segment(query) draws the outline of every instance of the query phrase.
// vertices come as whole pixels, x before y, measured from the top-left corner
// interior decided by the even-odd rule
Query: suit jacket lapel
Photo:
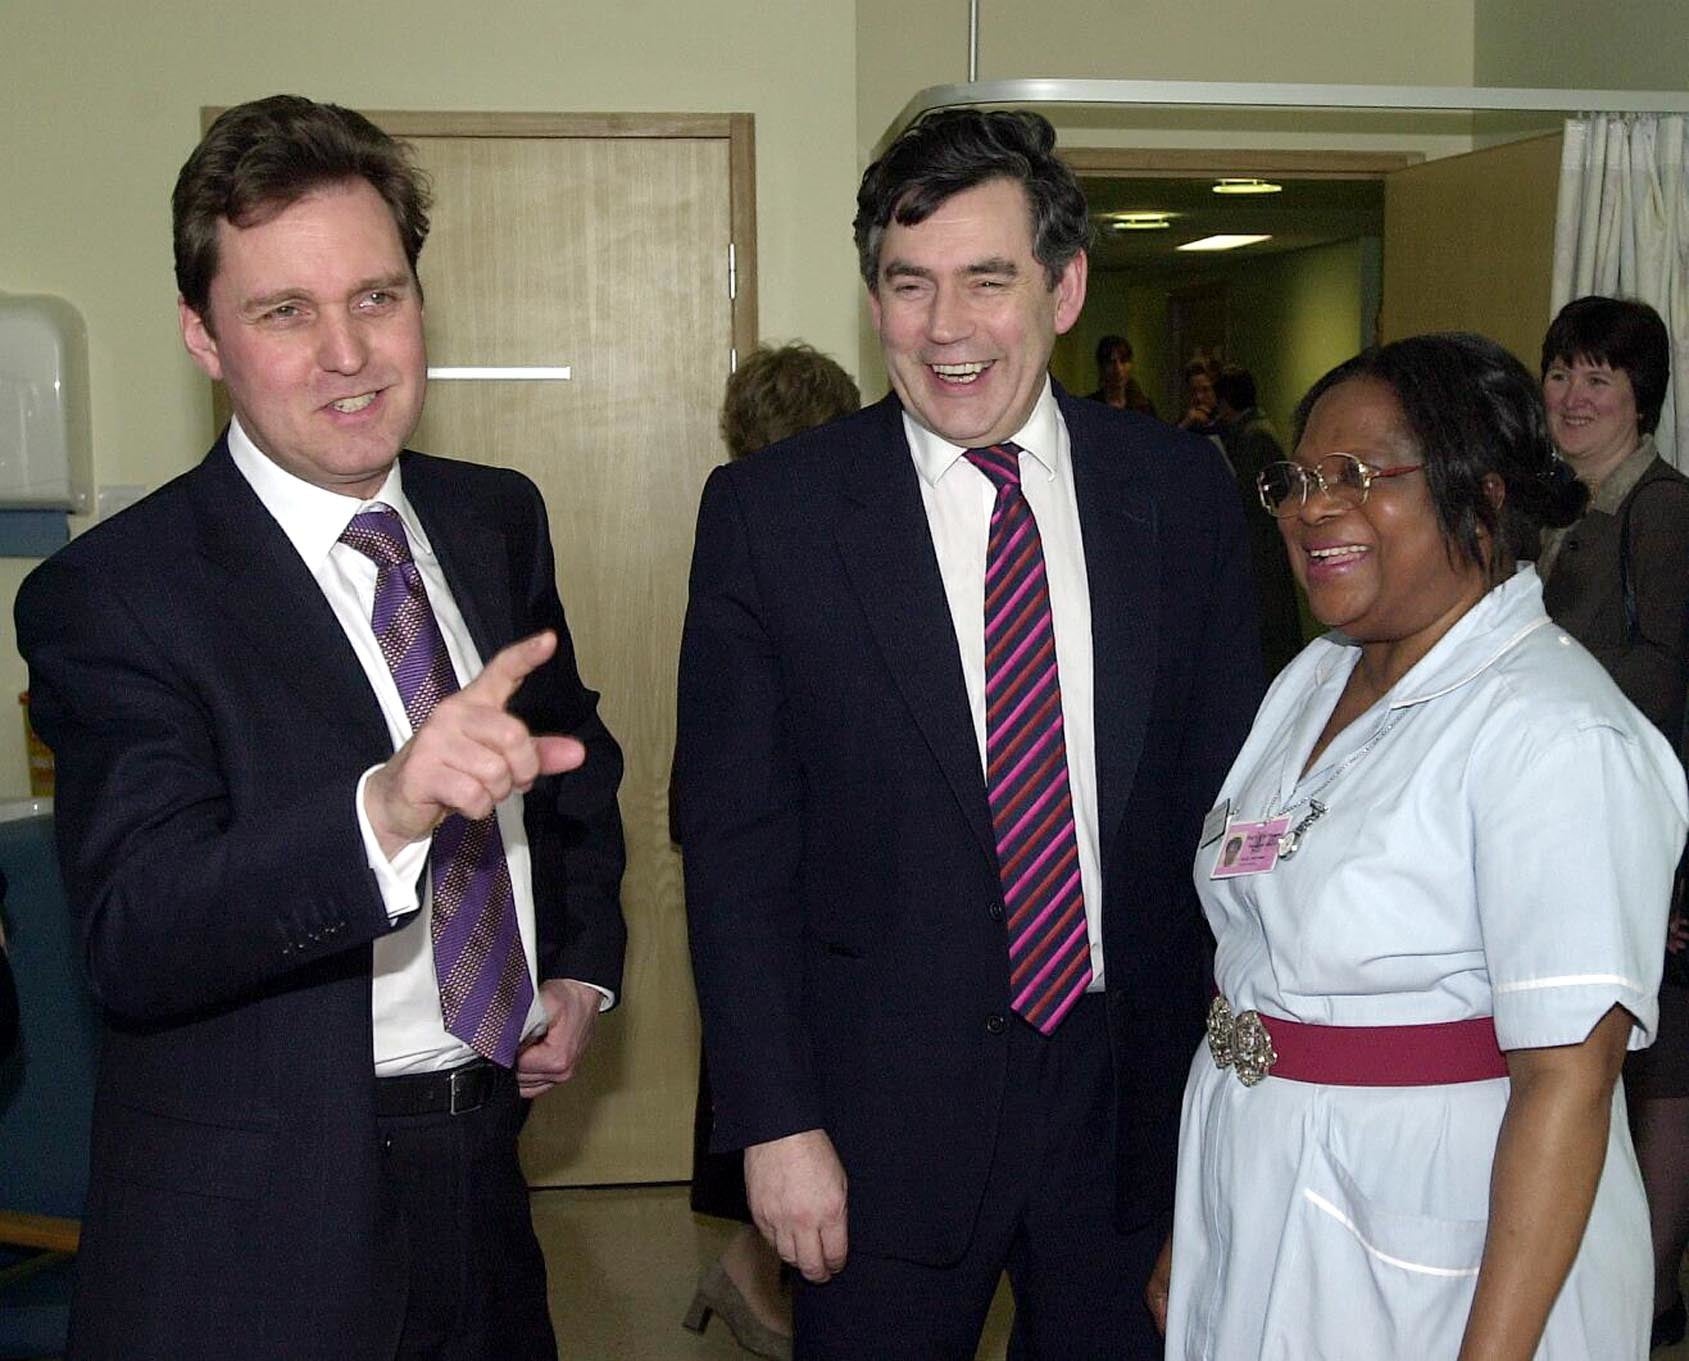
[[[515,639],[507,604],[512,600],[504,533],[498,525],[481,517],[477,506],[453,495],[438,473],[439,465],[408,452],[400,457],[404,491],[420,520],[483,662]]]
[[[995,847],[975,732],[948,605],[920,493],[918,477],[902,428],[901,409],[894,395],[878,403],[868,439],[855,450],[843,475],[844,507],[835,533],[845,567],[873,634],[897,686],[982,847],[994,857]]]
[[[193,496],[201,534],[200,553],[215,583],[213,593],[245,644],[266,658],[270,672],[294,690],[305,703],[335,725],[356,731],[377,760],[390,753],[390,739],[379,704],[348,641],[317,583],[286,536],[233,463],[221,438],[193,475]]]
[[[1077,501],[1089,587],[1094,671],[1094,726],[1098,784],[1099,851],[1108,877],[1110,848],[1124,812],[1145,739],[1158,645],[1159,556],[1153,510],[1127,477],[1133,465],[1124,449],[1108,447],[1083,406],[1058,389],[1057,395],[1070,433]]]

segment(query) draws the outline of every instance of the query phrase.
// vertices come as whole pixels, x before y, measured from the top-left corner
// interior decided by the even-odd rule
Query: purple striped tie
[[[1080,877],[1049,590],[1038,526],[1021,489],[1018,445],[1006,444],[965,451],[968,459],[997,487],[987,549],[984,604],[987,785],[1006,914],[1012,1009],[1044,1034],[1051,1034],[1091,982],[1090,946]]]
[[[430,856],[433,893],[431,937],[443,1019],[447,1030],[493,1063],[512,1068],[534,993],[519,932],[509,871],[495,813],[474,822],[453,813],[434,832]],[[413,730],[420,729],[437,703],[459,688],[447,650],[410,549],[402,520],[392,508],[378,504],[354,516],[339,540],[376,562],[377,580],[372,619],[373,631],[392,673]]]

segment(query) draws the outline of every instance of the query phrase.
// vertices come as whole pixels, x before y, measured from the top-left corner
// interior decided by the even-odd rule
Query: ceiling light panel
[[[1223,234],[1206,237],[1179,245],[1176,249],[1180,251],[1226,251],[1263,242],[1271,239],[1270,235]]]

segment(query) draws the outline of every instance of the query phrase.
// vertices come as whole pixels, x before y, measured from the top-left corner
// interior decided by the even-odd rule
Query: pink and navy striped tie
[[[435,830],[430,855],[433,892],[431,938],[445,1029],[491,1062],[512,1068],[534,994],[518,926],[509,870],[495,813],[474,822],[454,813]],[[372,626],[414,731],[422,726],[438,702],[460,688],[398,513],[379,503],[354,516],[339,540],[372,559],[378,567]]]
[[[1090,949],[1080,876],[1049,589],[1038,526],[1021,489],[1018,445],[1003,444],[966,451],[966,456],[995,486],[997,495],[990,522],[984,594],[987,787],[1006,911],[1011,1005],[1017,1013],[1044,1034],[1051,1034],[1091,982]]]

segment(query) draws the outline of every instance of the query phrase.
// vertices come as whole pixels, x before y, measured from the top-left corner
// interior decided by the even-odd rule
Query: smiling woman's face
[[[1555,361],[1545,372],[1542,385],[1551,435],[1559,452],[1585,482],[1597,484],[1635,448],[1639,440],[1638,409],[1630,376],[1623,370],[1581,359]]]
[[[1403,642],[1435,629],[1437,636],[1488,590],[1483,571],[1452,549],[1441,530],[1425,475],[1415,473],[1373,481],[1366,502],[1352,507],[1314,486],[1298,513],[1279,521],[1293,571],[1316,618],[1359,642]],[[1311,469],[1333,453],[1347,453],[1378,469],[1423,461],[1407,429],[1400,404],[1389,386],[1370,378],[1355,378],[1332,387],[1315,403],[1293,459]]]

